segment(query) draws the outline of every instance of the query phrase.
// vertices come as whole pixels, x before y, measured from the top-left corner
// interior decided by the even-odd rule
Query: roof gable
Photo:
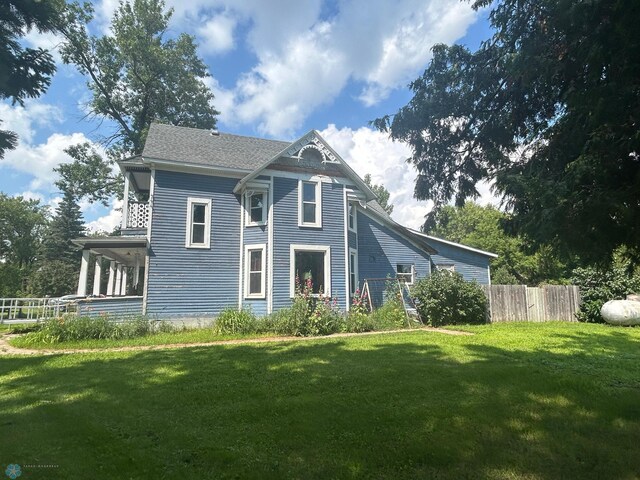
[[[371,190],[355,172],[329,145],[316,130],[312,130],[304,135],[270,158],[254,170],[239,181],[234,190],[235,193],[240,192],[246,183],[251,181],[267,168],[277,165],[285,165],[298,162],[298,165],[304,168],[307,152],[317,152],[316,167],[320,167],[328,173],[335,169],[339,169],[343,175],[353,181],[364,194],[367,200],[372,200],[376,198],[375,194]],[[307,169],[314,165],[306,165]],[[309,162],[313,162],[313,159],[308,159]]]

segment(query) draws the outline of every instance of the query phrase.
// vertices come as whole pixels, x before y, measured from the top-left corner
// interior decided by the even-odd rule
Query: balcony
[[[136,201],[129,201],[127,207],[127,212],[123,221],[123,229],[146,229],[148,225],[150,211],[148,202]]]

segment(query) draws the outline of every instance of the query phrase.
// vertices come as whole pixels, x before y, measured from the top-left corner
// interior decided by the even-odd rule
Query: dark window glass
[[[315,223],[316,221],[316,206],[315,204],[311,204],[305,203],[303,206],[303,223]]]
[[[250,273],[249,280],[249,294],[261,294],[261,289],[262,275],[260,271],[256,273]]]
[[[206,206],[202,204],[195,204],[192,206],[193,210],[193,223],[204,223],[205,221],[205,214]]]
[[[306,202],[315,202],[316,200],[315,196],[316,198],[315,192],[316,194],[316,184],[314,183],[303,183],[303,201]]]
[[[264,221],[263,216],[263,210],[264,194],[262,193],[251,195],[250,200],[250,219],[252,223],[258,223]]]
[[[325,252],[317,252],[297,251],[295,254],[295,274],[302,285],[309,279],[311,279],[313,293],[319,293],[323,290],[325,285],[324,268]]]
[[[250,267],[250,271],[254,272],[263,270],[262,269],[262,251],[260,250],[255,250],[251,251]]]
[[[204,244],[205,242],[205,225],[203,224],[194,224],[192,227],[192,244]]]

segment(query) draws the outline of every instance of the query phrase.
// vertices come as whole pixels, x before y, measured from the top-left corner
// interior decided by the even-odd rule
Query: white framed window
[[[455,265],[451,263],[447,263],[443,264],[437,264],[436,266],[437,270],[444,271],[455,272]]]
[[[294,298],[296,290],[296,278],[302,285],[310,280],[313,295],[318,295],[322,294],[326,296],[331,296],[331,275],[330,246],[308,245],[302,245],[292,244],[290,247],[290,296]]]
[[[318,181],[308,181],[300,180],[298,185],[299,197],[299,226],[312,227],[322,227],[322,184]]]
[[[267,209],[267,192],[263,191],[252,191],[246,193],[245,201],[246,219],[246,226],[252,226],[263,225],[266,223]]]
[[[413,264],[403,263],[398,263],[396,270],[397,275],[397,279],[411,286],[414,282],[415,270]]]
[[[245,298],[265,298],[265,278],[266,266],[265,257],[266,244],[245,245]]]
[[[211,199],[189,197],[187,204],[187,214],[185,247],[189,248],[210,248],[211,226]]]
[[[352,248],[349,248],[349,292],[352,297],[355,293],[355,292],[359,285],[358,274],[358,251]]]
[[[350,202],[349,201],[348,208],[348,228],[350,231],[357,232],[357,211],[354,203]]]

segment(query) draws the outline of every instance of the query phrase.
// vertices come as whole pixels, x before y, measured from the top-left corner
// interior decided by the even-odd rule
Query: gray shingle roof
[[[252,171],[290,145],[289,141],[287,142],[221,133],[215,136],[208,130],[152,123],[150,127],[142,156],[146,158],[179,162],[190,164]]]

